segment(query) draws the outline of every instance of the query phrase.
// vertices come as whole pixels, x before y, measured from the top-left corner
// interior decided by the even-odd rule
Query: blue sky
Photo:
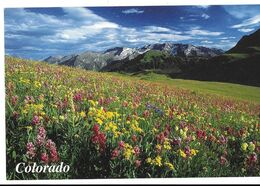
[[[146,44],[169,42],[178,43],[187,43],[202,46],[219,48],[227,50],[234,46],[239,39],[243,36],[251,33],[260,28],[260,5],[236,6],[177,6],[115,7],[67,8],[33,8],[5,9],[5,53],[11,55],[27,58],[36,59],[42,59],[52,55],[68,55],[74,53],[79,53],[85,51],[103,51],[109,48],[118,46],[133,47],[140,47]]]

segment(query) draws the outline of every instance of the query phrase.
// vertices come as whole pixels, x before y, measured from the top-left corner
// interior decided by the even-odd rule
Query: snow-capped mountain
[[[72,66],[80,67],[85,69],[94,70],[99,70],[114,61],[126,60],[130,60],[134,59],[138,56],[143,54],[151,50],[156,50],[164,52],[174,56],[187,57],[208,57],[206,58],[213,57],[219,55],[223,53],[223,51],[219,49],[209,48],[187,44],[176,44],[167,42],[169,43],[161,43],[146,45],[140,48],[117,47],[109,49],[103,52],[93,52],[87,51],[80,54],[75,54],[67,56],[61,57],[63,56],[51,56],[43,60],[44,61],[52,64],[56,64]]]
[[[148,50],[146,49],[153,50],[157,50],[167,52],[167,53],[175,56],[188,57],[213,57],[222,54],[223,52],[221,49],[209,48],[201,46],[196,46],[189,44],[180,44],[168,43],[164,43],[162,44],[155,44],[147,45],[142,48],[142,50]]]

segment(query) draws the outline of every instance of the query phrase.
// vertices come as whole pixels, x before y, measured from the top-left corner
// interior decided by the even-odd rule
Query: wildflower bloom
[[[147,163],[150,164],[152,163],[152,160],[149,156],[146,160]]]
[[[137,136],[136,135],[132,135],[132,140],[135,144],[137,141]]]
[[[157,153],[160,153],[162,150],[162,146],[159,144],[157,144],[155,148]]]
[[[57,162],[59,159],[58,153],[56,147],[52,147],[54,148],[51,148],[50,153],[50,160],[53,162]]]
[[[162,159],[160,156],[157,156],[154,160],[154,164],[160,167],[162,166],[162,161],[161,163]]]
[[[80,114],[80,118],[81,116],[82,118],[86,117],[86,115],[84,111],[80,112],[79,116]]]
[[[164,165],[166,166],[168,170],[174,170],[174,167],[172,163],[168,162],[167,161]]]
[[[38,131],[38,135],[44,138],[46,137],[46,129],[45,131],[44,127],[39,127]]]
[[[134,149],[134,153],[137,157],[140,153],[140,148],[137,146],[135,146]]]
[[[226,144],[228,140],[225,136],[221,135],[219,141],[221,144]]]
[[[95,124],[92,129],[93,132],[97,135],[99,132],[99,126],[96,124]]]
[[[95,124],[92,129],[92,130],[94,133],[91,138],[92,142],[93,143],[98,145],[100,152],[104,152],[106,145],[106,135],[103,133],[99,131],[99,126],[96,124]]]
[[[190,152],[191,156],[195,156],[198,152],[198,150],[193,149],[192,148]]]
[[[171,150],[173,148],[171,148],[169,140],[167,140],[169,139],[165,140],[163,144],[163,148],[166,150]]]
[[[189,145],[188,147],[187,145],[184,149],[185,154],[188,156],[190,156],[191,152]]]
[[[160,134],[156,136],[157,140],[159,143],[163,143],[165,139],[164,133],[163,132],[161,133]]]
[[[35,149],[35,148],[32,142],[28,142],[26,147],[27,151],[26,153],[29,157],[30,159],[34,158],[36,154]]]
[[[172,142],[173,145],[177,145],[180,146],[181,144],[181,138],[179,137],[175,138],[174,138]]]
[[[252,142],[250,142],[248,148],[249,151],[252,152],[255,150],[255,144]]]
[[[122,149],[123,149],[125,145],[123,141],[120,141],[119,144],[119,148]]]
[[[46,164],[48,164],[49,160],[48,154],[46,153],[42,153],[41,156],[41,160]]]
[[[45,137],[42,136],[38,134],[36,138],[36,143],[38,146],[42,146],[45,142]]]
[[[200,139],[204,139],[205,141],[206,137],[206,132],[202,130],[198,130],[197,133],[197,138]]]
[[[243,151],[246,151],[248,146],[248,144],[246,143],[242,143],[241,148]]]
[[[257,161],[257,155],[255,152],[251,154],[247,157],[247,163],[248,165],[252,165],[256,163]]]
[[[12,96],[11,101],[12,105],[16,105],[16,104],[18,100],[18,96],[16,95],[14,96]]]
[[[225,156],[221,156],[220,159],[220,164],[223,165],[227,163],[227,158],[226,160]]]
[[[185,152],[181,150],[179,150],[179,153],[182,158],[186,158],[187,156]]]
[[[117,148],[113,150],[111,154],[111,159],[114,159],[119,156],[119,150]]]
[[[57,162],[59,159],[58,153],[56,148],[56,144],[50,139],[48,139],[45,145],[46,149],[48,149],[50,152],[50,161],[55,162]]]
[[[77,93],[73,96],[73,100],[77,102],[78,102],[82,101],[83,97],[82,99],[82,94],[81,93]]]
[[[32,122],[33,125],[36,125],[40,123],[40,119],[39,116],[34,116]]]
[[[126,159],[129,160],[133,153],[133,151],[131,147],[127,147],[126,149],[125,147],[123,154]]]

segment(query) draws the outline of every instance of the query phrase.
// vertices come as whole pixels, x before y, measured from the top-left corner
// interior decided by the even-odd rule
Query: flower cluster
[[[98,124],[95,124],[92,129],[93,133],[92,137],[91,138],[91,139],[93,143],[98,145],[98,148],[101,153],[105,151],[106,145],[106,135],[102,132],[100,131],[99,126]]]
[[[39,127],[37,132],[37,136],[34,142],[28,142],[26,147],[27,151],[26,153],[28,158],[33,160],[34,159],[40,157],[40,160],[46,164],[50,163],[54,163],[59,161],[59,156],[57,150],[56,145],[51,139],[47,139],[46,136],[46,129],[45,131],[44,127]]]

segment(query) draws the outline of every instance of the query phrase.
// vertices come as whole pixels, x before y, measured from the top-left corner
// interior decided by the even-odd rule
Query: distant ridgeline
[[[89,52],[89,51],[76,55],[77,54],[66,56],[50,56],[43,61],[53,64],[65,65],[83,68],[88,70],[103,71],[126,72],[144,72],[148,70],[157,73],[165,74],[173,78],[194,79],[198,80],[219,81],[236,83],[260,86],[260,33],[260,29],[254,33],[247,36],[243,36],[236,46],[226,52],[219,49],[192,45],[188,44],[181,44],[167,43],[146,45],[140,48],[136,48],[118,47],[109,49],[103,52]]]

